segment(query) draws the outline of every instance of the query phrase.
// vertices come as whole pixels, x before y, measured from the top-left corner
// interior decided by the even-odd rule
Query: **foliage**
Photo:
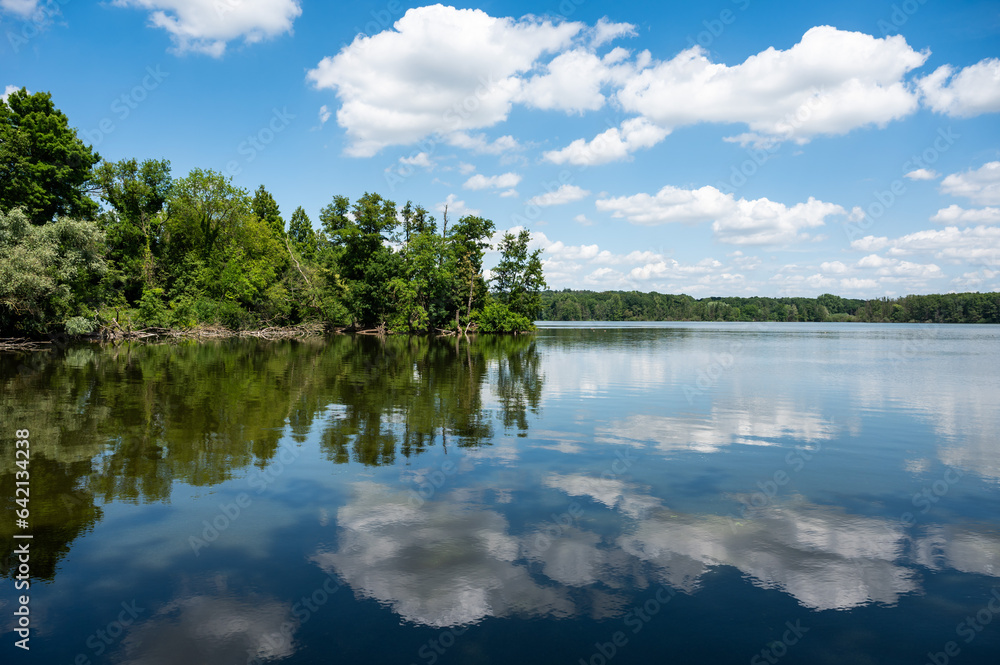
[[[108,258],[120,270],[123,289],[127,298],[133,299],[156,282],[157,265],[162,259],[162,211],[168,199],[173,184],[170,174],[170,163],[166,160],[146,160],[139,164],[134,158],[113,163],[103,162],[95,169],[94,180],[101,196],[112,210],[100,216],[100,220],[107,236],[109,249]]]
[[[32,225],[27,215],[21,209],[7,213],[0,212],[0,331],[34,334],[61,328],[68,318],[91,315],[101,299],[100,284],[106,270],[104,235],[95,222],[65,219],[42,226]]]
[[[792,297],[776,298],[758,297],[746,298],[736,297],[696,299],[690,296],[652,293],[608,291],[604,292],[567,290],[557,292],[549,291],[542,294],[542,319],[561,321],[653,321],[676,320],[706,321],[907,322],[936,323],[1000,323],[1000,293],[969,293],[934,295],[910,295],[894,299],[884,298],[872,300],[848,299],[826,293],[816,298]]]
[[[479,330],[486,333],[506,333],[533,330],[534,326],[531,320],[524,316],[514,312],[504,303],[494,300],[486,305],[476,318]]]
[[[48,96],[19,91],[0,107],[0,211],[5,211],[0,227],[0,333],[20,332],[41,335],[63,330],[84,335],[99,326],[185,328],[204,324],[246,328],[319,321],[411,333],[469,329],[490,298],[482,261],[495,229],[492,220],[467,215],[448,228],[446,214],[442,230],[426,209],[409,201],[399,211],[395,202],[369,192],[354,201],[338,194],[320,211],[318,231],[302,207],[296,207],[286,226],[275,198],[262,184],[252,195],[221,173],[197,168],[175,180],[169,161],[152,159],[97,163],[100,158],[76,136]],[[505,238],[496,294],[502,305],[484,320],[499,330],[528,329],[539,307],[538,292],[544,287],[539,252],[527,253],[527,232]],[[76,214],[77,218],[48,223],[55,214]],[[105,207],[101,211],[86,193],[94,193]]]
[[[91,175],[91,169],[101,159],[91,146],[85,145],[69,125],[67,117],[53,105],[50,93],[38,92],[31,95],[22,87],[0,102],[0,211],[6,212],[22,207],[33,224],[44,224],[60,216],[72,216],[90,219],[97,211],[97,204],[85,194]]]
[[[499,245],[502,256],[499,263],[492,271],[492,278],[494,282],[494,295],[513,312],[531,320],[538,316],[542,309],[541,292],[546,287],[540,257],[542,250],[538,249],[529,254],[527,249],[530,241],[530,233],[523,228],[516,237],[510,233],[505,233]]]

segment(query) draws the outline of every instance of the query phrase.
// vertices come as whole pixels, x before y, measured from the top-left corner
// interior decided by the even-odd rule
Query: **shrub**
[[[480,332],[491,333],[519,332],[533,330],[535,325],[526,317],[513,312],[504,304],[497,301],[491,301],[480,312],[476,313],[475,318]]]

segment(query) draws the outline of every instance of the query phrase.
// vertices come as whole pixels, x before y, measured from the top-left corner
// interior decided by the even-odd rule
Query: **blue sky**
[[[197,166],[225,172],[250,191],[262,183],[274,194],[286,219],[301,204],[312,219],[338,193],[355,199],[366,191],[440,211],[447,202],[451,220],[471,211],[494,220],[499,230],[526,226],[544,252],[546,276],[551,288],[632,289],[696,295],[816,295],[827,292],[854,297],[1000,289],[1000,3],[937,1],[804,3],[728,0],[700,3],[557,1],[430,5],[389,2],[324,3],[306,0],[51,0],[0,0],[0,91],[18,87],[51,92],[55,103],[105,159],[167,158],[178,178]]]

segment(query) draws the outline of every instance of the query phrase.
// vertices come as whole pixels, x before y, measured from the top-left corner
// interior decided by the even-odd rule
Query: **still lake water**
[[[40,355],[0,355],[4,577],[0,599],[3,663],[292,664],[581,663],[1000,663],[1000,327],[839,324],[594,324],[544,324],[536,335],[473,341],[335,336],[326,340],[74,347]],[[14,429],[31,431],[31,652],[15,648],[14,533]]]

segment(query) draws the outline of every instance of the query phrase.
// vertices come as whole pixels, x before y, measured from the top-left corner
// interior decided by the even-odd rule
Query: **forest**
[[[501,257],[488,282],[483,275],[483,258],[496,230],[492,220],[467,215],[449,224],[446,207],[441,224],[421,206],[408,201],[402,207],[374,192],[353,200],[338,194],[318,214],[318,230],[301,206],[286,221],[271,193],[262,185],[251,194],[217,171],[198,169],[176,178],[167,159],[105,161],[80,139],[46,92],[30,94],[22,88],[0,103],[0,336],[80,335],[218,325],[233,330],[295,325],[310,322],[385,332],[514,332],[532,329],[545,285],[539,250],[528,251],[529,232],[505,233],[496,245]]]
[[[826,293],[816,298],[792,297],[714,297],[698,299],[685,295],[616,291],[598,292],[566,289],[562,291],[547,291],[541,294],[542,310],[541,319],[556,321],[736,321],[871,322],[970,323],[1000,323],[1000,293],[965,293],[934,295],[909,295],[897,298],[885,298],[869,300],[849,299]]]

